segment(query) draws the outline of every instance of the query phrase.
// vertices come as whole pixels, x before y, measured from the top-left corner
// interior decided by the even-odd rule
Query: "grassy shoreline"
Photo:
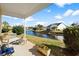
[[[43,43],[56,46],[62,47],[66,47],[65,46],[64,42],[59,40],[46,38],[39,37],[30,35],[26,35],[27,40],[28,40],[35,44],[43,44]]]

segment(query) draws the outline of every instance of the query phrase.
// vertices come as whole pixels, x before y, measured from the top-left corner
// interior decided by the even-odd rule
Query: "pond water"
[[[61,35],[53,35],[43,34],[31,31],[32,30],[27,30],[26,34],[36,36],[46,38],[54,39],[63,40],[63,36]]]

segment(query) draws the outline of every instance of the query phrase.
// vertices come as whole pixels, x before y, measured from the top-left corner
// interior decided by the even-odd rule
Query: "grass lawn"
[[[59,40],[51,39],[47,38],[43,38],[35,36],[30,35],[26,35],[27,40],[28,40],[35,44],[42,44],[43,43],[56,46],[63,47],[65,47],[64,42]]]

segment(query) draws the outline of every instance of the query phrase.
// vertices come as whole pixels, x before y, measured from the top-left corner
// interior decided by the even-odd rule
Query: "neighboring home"
[[[51,24],[47,26],[47,30],[59,31],[61,31],[65,28],[67,27],[62,23],[53,23],[55,24]]]

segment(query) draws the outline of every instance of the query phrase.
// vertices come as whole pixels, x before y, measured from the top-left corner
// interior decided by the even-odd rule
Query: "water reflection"
[[[51,35],[38,33],[30,30],[27,30],[26,34],[32,35],[40,37],[47,38],[56,39],[63,40],[63,36],[61,35]]]

